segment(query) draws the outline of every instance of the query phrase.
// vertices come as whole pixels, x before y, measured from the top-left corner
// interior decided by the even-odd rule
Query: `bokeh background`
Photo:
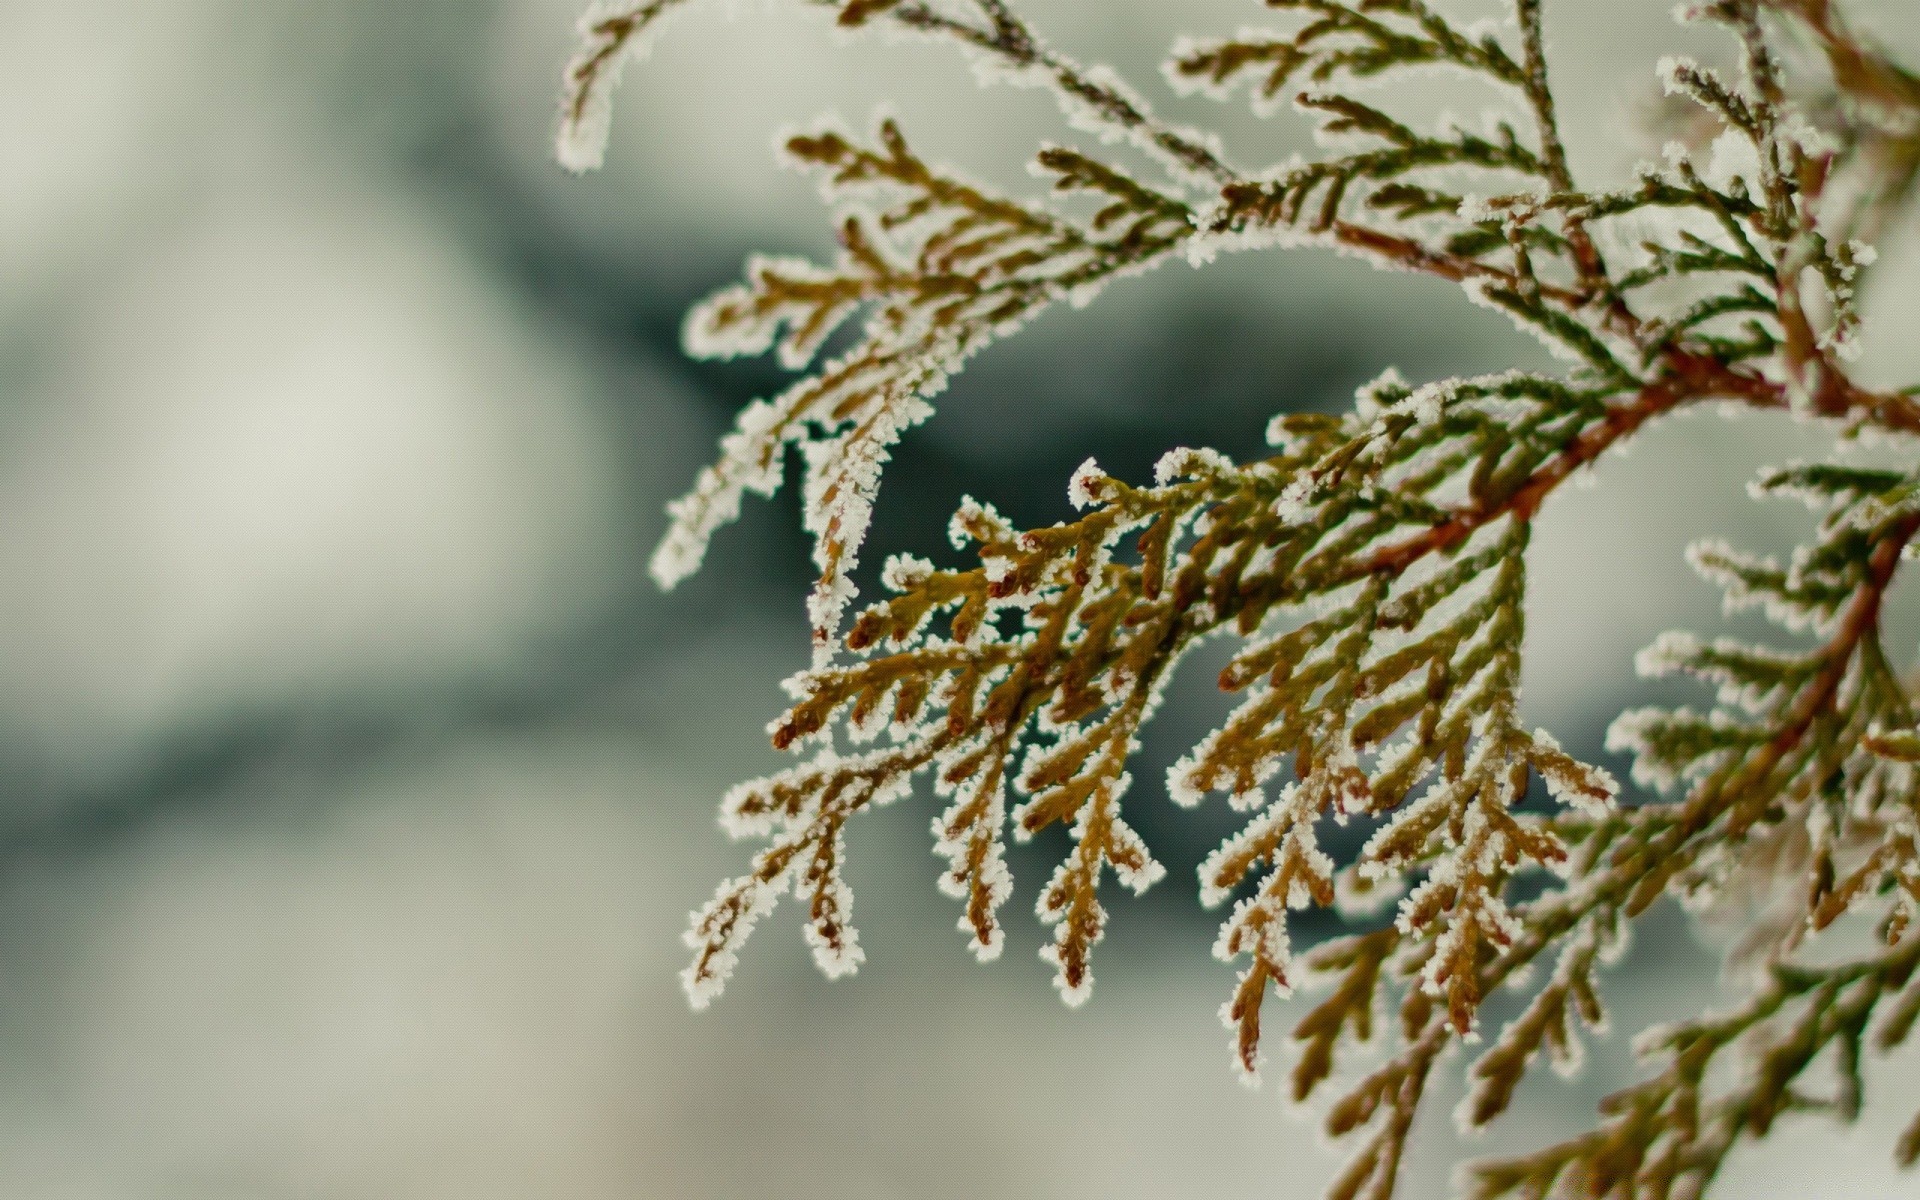
[[[677,350],[680,314],[757,250],[824,253],[830,229],[810,183],[773,166],[775,131],[829,112],[861,126],[887,100],[923,149],[1030,194],[1022,164],[1039,138],[1072,136],[1042,94],[980,89],[950,46],[834,37],[827,15],[796,2],[695,4],[623,90],[608,169],[574,180],[550,162],[554,95],[580,0],[7,0],[0,4],[0,1195],[28,1200],[302,1200],[1314,1196],[1339,1160],[1280,1094],[1237,1084],[1216,1013],[1233,973],[1207,956],[1215,919],[1195,904],[1191,868],[1226,828],[1222,813],[1176,814],[1156,777],[1222,710],[1202,668],[1189,672],[1154,732],[1131,811],[1171,869],[1146,899],[1118,899],[1093,1003],[1066,1012],[1036,958],[1031,893],[1052,841],[1020,855],[1010,954],[976,967],[933,888],[924,797],[865,819],[852,845],[868,967],[832,986],[812,970],[788,911],[761,930],[727,998],[695,1017],[677,989],[685,914],[748,855],[714,827],[718,794],[774,762],[761,731],[804,652],[805,553],[791,496],[756,505],[718,540],[704,574],[662,597],[643,574],[662,516],[739,405],[782,384],[771,363],[691,364]],[[1539,351],[1451,290],[1310,253],[1172,266],[1044,320],[976,363],[896,456],[870,551],[939,551],[946,512],[968,491],[1036,523],[1064,513],[1065,478],[1086,454],[1133,477],[1179,442],[1250,454],[1274,410],[1335,405],[1390,363],[1412,378],[1538,361]],[[1665,627],[1722,628],[1717,596],[1679,563],[1694,536],[1782,546],[1807,528],[1804,510],[1749,502],[1741,486],[1759,464],[1823,452],[1821,435],[1787,420],[1676,419],[1554,501],[1536,543],[1527,703],[1532,717],[1596,756],[1607,717],[1635,695],[1631,653]],[[1654,59],[1677,45],[1719,50],[1668,21],[1669,0],[1560,0],[1548,10],[1577,165],[1619,179],[1658,145]],[[1227,32],[1262,17],[1253,0],[1026,0],[1036,23],[1073,54],[1120,65],[1170,113],[1219,126],[1242,161],[1270,161],[1307,144],[1298,121],[1166,96],[1154,66],[1177,32]],[[1904,1195],[1889,1147],[1920,1097],[1912,1054],[1878,1068],[1868,1117],[1847,1133],[1808,1118],[1735,1159],[1722,1196]],[[1438,1197],[1463,1154],[1563,1137],[1634,1068],[1617,1032],[1571,1085],[1543,1072],[1491,1142],[1464,1146],[1446,1119],[1457,1086],[1433,1098],[1404,1194]],[[1618,1030],[1718,1002],[1721,932],[1656,912],[1614,978]],[[1865,371],[1890,382],[1920,379],[1912,218],[1883,244]],[[1907,0],[1855,0],[1880,37],[1920,58],[1920,15]],[[1895,604],[1899,650],[1920,634],[1910,593]],[[1434,82],[1413,104],[1472,107]]]

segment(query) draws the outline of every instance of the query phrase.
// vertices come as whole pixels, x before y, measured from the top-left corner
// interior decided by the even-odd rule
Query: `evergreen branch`
[[[1043,151],[1040,165],[1058,175],[1060,189],[1101,191],[1110,201],[1084,228],[1045,210],[1008,201],[923,162],[891,121],[884,121],[873,149],[835,133],[793,137],[786,148],[798,163],[826,171],[834,188],[887,201],[874,221],[853,212],[841,224],[845,255],[833,269],[759,259],[749,265],[750,284],[720,292],[688,318],[690,350],[710,357],[762,352],[776,343],[789,366],[803,366],[834,328],[863,307],[870,309],[861,342],[775,399],[746,409],[721,458],[672,509],[675,520],[651,564],[656,578],[669,587],[696,567],[714,529],[736,516],[744,492],[770,493],[779,484],[784,450],[798,443],[808,454],[808,522],[820,574],[809,608],[816,646],[825,652],[853,588],[849,580],[888,449],[904,430],[931,414],[926,402],[970,356],[1052,303],[1085,293],[1114,276],[1164,258],[1193,233],[1183,205],[1104,164],[1066,148]],[[885,245],[883,233],[906,238],[915,248],[904,256]]]
[[[1764,1137],[1778,1117],[1790,1111],[1825,1107],[1848,1119],[1857,1112],[1864,1087],[1859,1064],[1861,1046],[1876,1006],[1908,989],[1920,956],[1920,939],[1910,939],[1880,955],[1830,967],[1773,966],[1763,989],[1731,1014],[1649,1031],[1640,1041],[1645,1052],[1666,1055],[1669,1064],[1658,1076],[1605,1098],[1600,1107],[1611,1119],[1596,1131],[1518,1159],[1476,1167],[1474,1196],[1489,1200],[1523,1191],[1527,1196],[1701,1195],[1741,1136]],[[1832,1099],[1811,1099],[1794,1086],[1811,1065],[1832,1049],[1840,1086]],[[1708,1080],[1709,1069],[1736,1045],[1745,1047],[1756,1068],[1732,1087],[1715,1094]]]
[[[1524,86],[1527,102],[1534,116],[1544,175],[1555,193],[1571,194],[1577,191],[1568,163],[1560,131],[1544,53],[1544,25],[1541,0],[1515,0],[1515,16],[1523,38]],[[1602,291],[1609,275],[1606,266],[1577,213],[1568,218],[1567,240],[1581,284],[1589,291]]]
[[[1720,134],[1711,170],[1678,149],[1624,191],[1587,191],[1567,164],[1540,0],[1513,0],[1517,44],[1451,23],[1420,0],[1272,0],[1301,19],[1292,32],[1181,44],[1167,70],[1177,84],[1295,96],[1340,152],[1248,174],[1228,165],[1210,136],[1168,125],[1115,76],[1051,51],[1004,0],[815,0],[847,28],[881,23],[958,42],[1002,75],[1048,87],[1074,121],[1151,156],[1174,178],[1169,187],[1074,147],[1042,145],[1036,161],[1065,205],[1005,198],[922,160],[890,122],[868,144],[832,131],[792,140],[789,154],[847,198],[832,264],[763,259],[689,318],[689,348],[720,355],[772,352],[804,376],[777,399],[752,406],[675,516],[654,567],[663,584],[683,576],[746,492],[777,487],[787,446],[801,447],[819,578],[810,607],[816,653],[772,739],[807,760],[728,796],[726,826],[766,845],[694,918],[686,986],[697,1006],[716,995],[754,923],[789,891],[808,903],[807,941],[830,976],[861,961],[842,872],[845,823],[929,777],[948,803],[932,830],[975,954],[1000,952],[1008,838],[1066,826],[1071,843],[1037,902],[1062,997],[1083,1001],[1107,916],[1098,894],[1106,875],[1139,892],[1162,872],[1124,813],[1134,752],[1173,671],[1206,638],[1238,639],[1218,682],[1239,704],[1169,772],[1168,791],[1185,805],[1224,791],[1241,824],[1201,866],[1202,899],[1230,907],[1214,950],[1243,969],[1222,1013],[1242,1072],[1259,1071],[1265,995],[1331,984],[1295,1027],[1294,1096],[1322,1087],[1346,1044],[1376,1037],[1376,1008],[1397,1007],[1397,1046],[1328,1108],[1328,1129],[1360,1143],[1333,1196],[1389,1200],[1431,1074],[1453,1042],[1478,1033],[1482,997],[1538,964],[1552,967],[1472,1065],[1464,1124],[1495,1120],[1542,1057],[1569,1071],[1605,1016],[1598,980],[1637,916],[1666,894],[1708,900],[1742,878],[1789,884],[1803,905],[1748,937],[1766,982],[1730,1015],[1682,1022],[1656,1040],[1666,1068],[1608,1101],[1600,1128],[1534,1155],[1477,1168],[1481,1195],[1699,1195],[1736,1142],[1798,1109],[1858,1110],[1865,1040],[1898,1045],[1920,1017],[1912,921],[1920,906],[1920,740],[1913,703],[1879,636],[1885,598],[1920,523],[1920,476],[1820,462],[1768,473],[1758,491],[1803,497],[1826,513],[1813,540],[1785,564],[1702,543],[1691,556],[1737,608],[1755,606],[1815,643],[1786,650],[1670,633],[1641,656],[1643,672],[1684,671],[1716,689],[1711,709],[1626,713],[1609,744],[1635,750],[1635,781],[1676,797],[1616,808],[1614,782],[1517,717],[1530,523],[1558,486],[1655,419],[1708,399],[1831,419],[1846,430],[1920,435],[1920,399],[1860,385],[1847,370],[1871,231],[1920,176],[1920,84],[1851,31],[1830,0],[1703,0],[1688,12],[1730,32],[1743,62],[1738,78],[1675,58],[1662,73]],[[1516,371],[1410,386],[1391,372],[1362,390],[1349,414],[1277,417],[1271,456],[1241,465],[1204,449],[1170,452],[1151,486],[1130,486],[1085,463],[1069,485],[1079,519],[1025,532],[969,500],[951,528],[974,562],[954,570],[900,556],[882,574],[890,594],[838,633],[882,463],[954,369],[1038,311],[1173,255],[1302,243],[1355,251],[1390,269],[1450,280],[1573,363],[1563,377]],[[597,162],[608,88],[672,1],[596,8],[567,77],[560,151],[570,166]],[[1520,104],[1532,132],[1417,128],[1347,86],[1441,63],[1469,72]],[[1292,954],[1291,914],[1355,898],[1401,897],[1394,922]],[[1851,913],[1875,912],[1887,951],[1834,966],[1801,966],[1798,948]],[[1376,821],[1366,847],[1342,865],[1320,846],[1324,822]],[[1757,1068],[1728,1087],[1707,1087],[1710,1065],[1735,1044],[1758,1049]],[[1812,81],[1776,43],[1785,28],[1810,38],[1830,79]],[[1840,1089],[1818,1098],[1799,1082],[1816,1058],[1836,1063]],[[857,320],[851,349],[815,364],[834,332]],[[1542,814],[1521,805],[1535,777],[1559,804]],[[1895,1151],[1920,1156],[1920,1123]]]
[[[648,38],[661,18],[687,0],[597,0],[578,21],[580,47],[565,68],[556,149],[558,160],[571,171],[582,172],[597,169],[604,160],[612,113],[612,99],[626,61],[643,56]]]
[[[1222,88],[1248,74],[1263,70],[1266,76],[1256,85],[1259,95],[1270,100],[1298,76],[1322,85],[1340,78],[1368,78],[1401,68],[1444,63],[1474,72],[1500,85],[1525,88],[1527,75],[1493,36],[1471,37],[1419,0],[1362,0],[1357,4],[1338,0],[1269,0],[1269,8],[1306,13],[1312,18],[1291,37],[1252,35],[1210,42],[1184,41],[1176,50],[1167,70],[1174,82]]]
[[[1920,529],[1920,512],[1897,509],[1864,535],[1847,520],[1873,507],[1858,499],[1842,508],[1828,527],[1829,539],[1797,563],[1794,576],[1822,575],[1851,582],[1843,608],[1829,600],[1808,610],[1804,587],[1776,592],[1778,608],[1795,621],[1811,621],[1832,628],[1825,642],[1808,658],[1748,661],[1748,678],[1733,680],[1736,695],[1757,683],[1770,685],[1763,723],[1747,727],[1731,718],[1715,729],[1702,729],[1705,745],[1672,744],[1663,733],[1665,718],[1648,710],[1625,714],[1609,735],[1609,744],[1639,750],[1636,778],[1655,785],[1674,779],[1681,769],[1697,775],[1699,780],[1658,837],[1629,856],[1646,867],[1630,899],[1628,913],[1641,911],[1700,860],[1706,849],[1737,845],[1782,799],[1799,800],[1822,794],[1858,749],[1867,729],[1884,718],[1889,704],[1904,712],[1905,700],[1867,673],[1885,657],[1877,643],[1880,611],[1905,546]],[[1729,682],[1724,652],[1702,653],[1690,644],[1667,641],[1641,660],[1645,671],[1687,670],[1722,684]],[[1825,481],[1818,485],[1827,496],[1842,494]],[[1693,886],[1704,886],[1709,880],[1695,876]],[[1842,685],[1852,682],[1843,704]],[[1683,758],[1669,757],[1681,745]],[[1828,737],[1812,738],[1823,727]]]

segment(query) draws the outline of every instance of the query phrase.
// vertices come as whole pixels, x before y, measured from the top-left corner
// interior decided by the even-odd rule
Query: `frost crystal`
[[[1069,479],[1068,500],[1076,509],[1085,510],[1098,502],[1101,485],[1106,478],[1094,458],[1088,457]]]

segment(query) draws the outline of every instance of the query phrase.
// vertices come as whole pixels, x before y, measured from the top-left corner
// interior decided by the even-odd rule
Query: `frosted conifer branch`
[[[807,903],[806,941],[829,976],[860,964],[843,867],[846,822],[928,780],[945,805],[932,826],[940,880],[978,957],[998,957],[1012,881],[1005,842],[1061,825],[1069,844],[1035,904],[1053,936],[1042,952],[1067,1003],[1088,998],[1107,876],[1138,893],[1163,873],[1128,817],[1134,758],[1173,673],[1203,641],[1233,642],[1218,684],[1240,703],[1168,773],[1167,793],[1185,807],[1222,792],[1239,823],[1199,870],[1202,901],[1226,908],[1214,952],[1241,969],[1222,1009],[1239,1071],[1258,1074],[1267,993],[1318,993],[1291,1031],[1293,1097],[1311,1099],[1355,1043],[1382,1044],[1381,1057],[1326,1104],[1326,1128],[1357,1147],[1329,1193],[1338,1200],[1390,1200],[1432,1074],[1457,1044],[1476,1043],[1461,1125],[1494,1121],[1541,1058],[1568,1072],[1605,1021],[1601,969],[1621,955],[1636,917],[1664,896],[1725,905],[1757,886],[1804,899],[1745,939],[1761,982],[1729,1016],[1682,1020],[1647,1039],[1652,1074],[1611,1099],[1594,1131],[1463,1176],[1476,1196],[1699,1195],[1733,1146],[1798,1108],[1854,1115],[1866,1087],[1864,1049],[1899,1045],[1920,1017],[1920,720],[1880,637],[1883,602],[1920,527],[1920,474],[1813,461],[1766,473],[1754,493],[1806,500],[1819,527],[1786,562],[1703,541],[1688,556],[1735,610],[1757,608],[1787,631],[1784,647],[1672,632],[1640,655],[1641,670],[1707,684],[1710,706],[1622,713],[1607,745],[1632,754],[1637,797],[1520,718],[1528,546],[1535,517],[1561,485],[1665,415],[1715,400],[1912,442],[1920,423],[1914,392],[1870,389],[1849,374],[1875,236],[1920,178],[1920,79],[1853,33],[1834,0],[1703,0],[1683,13],[1729,34],[1738,71],[1670,58],[1661,80],[1711,131],[1700,154],[1680,144],[1625,186],[1591,188],[1570,169],[1547,52],[1553,5],[1513,0],[1510,25],[1463,27],[1420,0],[1269,0],[1289,28],[1179,44],[1166,72],[1177,86],[1219,95],[1246,84],[1264,112],[1289,99],[1322,134],[1323,156],[1246,170],[1227,162],[1210,135],[1168,125],[1116,74],[1053,51],[1005,0],[818,0],[845,27],[882,23],[959,44],[989,77],[1049,89],[1074,127],[1138,151],[1133,160],[1043,143],[1034,157],[1050,196],[1005,197],[923,159],[891,121],[864,139],[831,128],[789,140],[788,158],[823,176],[836,203],[841,254],[829,264],[760,258],[687,320],[687,349],[710,356],[775,353],[798,381],[746,410],[673,516],[652,568],[665,586],[688,574],[747,493],[772,493],[797,447],[818,578],[808,611],[816,655],[771,734],[801,764],[728,794],[723,822],[763,848],[692,920],[687,990],[698,1007],[719,993],[751,928],[788,892]],[[1562,367],[1418,381],[1385,372],[1341,415],[1282,412],[1268,429],[1271,456],[1241,464],[1204,447],[1169,450],[1148,485],[1111,477],[1089,458],[1066,484],[1075,520],[1024,531],[970,499],[951,522],[958,565],[900,555],[879,574],[888,594],[842,625],[884,462],[956,370],[1040,311],[1161,261],[1320,245],[1455,284],[1552,350]],[[672,1],[596,9],[567,80],[562,162],[597,162],[613,75]],[[1465,74],[1498,106],[1480,129],[1400,117],[1356,92],[1438,66]],[[1803,949],[1848,917],[1875,922],[1885,949],[1838,964]],[[1336,905],[1356,927],[1316,946],[1295,946],[1293,913]],[[1816,1106],[1800,1080],[1815,1059],[1839,1061],[1839,1090]],[[1325,825],[1359,821],[1370,831],[1362,850],[1337,862]],[[1489,1035],[1482,1001],[1501,986],[1520,992],[1518,1013]],[[1756,1064],[1726,1086],[1708,1068],[1736,1045]],[[849,348],[821,363],[820,349],[851,323]],[[1814,59],[1779,52],[1787,35],[1806,37]],[[1894,1150],[1920,1157],[1920,1123]]]
[[[658,20],[687,0],[600,0],[583,15],[579,23],[581,45],[565,70],[555,154],[563,166],[578,173],[597,169],[603,164],[611,127],[613,96],[627,61],[644,56]]]

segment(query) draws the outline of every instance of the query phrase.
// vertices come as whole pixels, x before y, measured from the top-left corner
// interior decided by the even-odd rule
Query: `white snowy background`
[[[853,873],[869,966],[832,986],[815,974],[785,913],[762,928],[727,998],[696,1018],[676,987],[685,914],[746,857],[712,822],[719,792],[772,761],[760,731],[803,652],[804,553],[785,497],[720,536],[704,576],[666,598],[642,574],[664,500],[688,482],[732,406],[779,381],[767,369],[693,369],[674,352],[677,312],[758,249],[818,251],[829,231],[810,184],[771,165],[776,130],[830,111],[858,123],[887,99],[925,149],[1018,188],[1034,141],[1068,136],[1043,95],[980,90],[949,47],[839,39],[803,4],[704,0],[627,79],[606,171],[572,180],[549,160],[554,95],[579,0],[9,0],[0,7],[0,1195],[28,1200],[314,1200],[1313,1196],[1339,1160],[1281,1096],[1237,1084],[1215,1011],[1231,983],[1189,882],[1209,828],[1147,901],[1118,900],[1092,1004],[1070,1013],[1055,1000],[1027,923],[999,965],[975,967],[933,887],[924,805],[902,804],[855,831]],[[1038,325],[979,364],[903,451],[875,537],[923,550],[961,489],[1045,519],[1091,438],[1114,469],[1202,433],[1245,452],[1274,408],[1327,402],[1394,362],[1412,379],[1534,352],[1443,288],[1308,254],[1168,269]],[[1759,464],[1820,449],[1786,421],[1678,419],[1553,503],[1536,542],[1528,706],[1582,748],[1632,690],[1631,652],[1667,626],[1718,627],[1718,598],[1679,564],[1694,536],[1781,545],[1806,513],[1749,503],[1741,486]],[[1601,176],[1630,168],[1664,42],[1670,0],[1556,0],[1553,54],[1578,165]],[[1027,0],[1023,8],[1075,55],[1117,63],[1173,112],[1222,124],[1243,160],[1302,146],[1298,123],[1165,96],[1153,68],[1176,32],[1229,32],[1264,16],[1253,0]],[[1919,1099],[1912,1056],[1876,1067],[1867,1118],[1846,1133],[1809,1118],[1735,1158],[1722,1197],[1901,1195],[1889,1147]],[[1542,1075],[1490,1143],[1461,1144],[1436,1094],[1403,1194],[1436,1198],[1463,1155],[1566,1135],[1633,1068],[1617,1033],[1572,1086]],[[1656,913],[1613,980],[1620,1030],[1716,1000],[1714,938]],[[1883,379],[1920,380],[1912,221],[1883,248],[1866,368]],[[1889,42],[1920,52],[1920,14],[1905,0],[1853,4]],[[1168,715],[1153,751],[1169,761],[1207,717]],[[1902,652],[1920,631],[1911,589],[1895,608]],[[1135,809],[1168,808],[1156,786],[1139,787]]]

